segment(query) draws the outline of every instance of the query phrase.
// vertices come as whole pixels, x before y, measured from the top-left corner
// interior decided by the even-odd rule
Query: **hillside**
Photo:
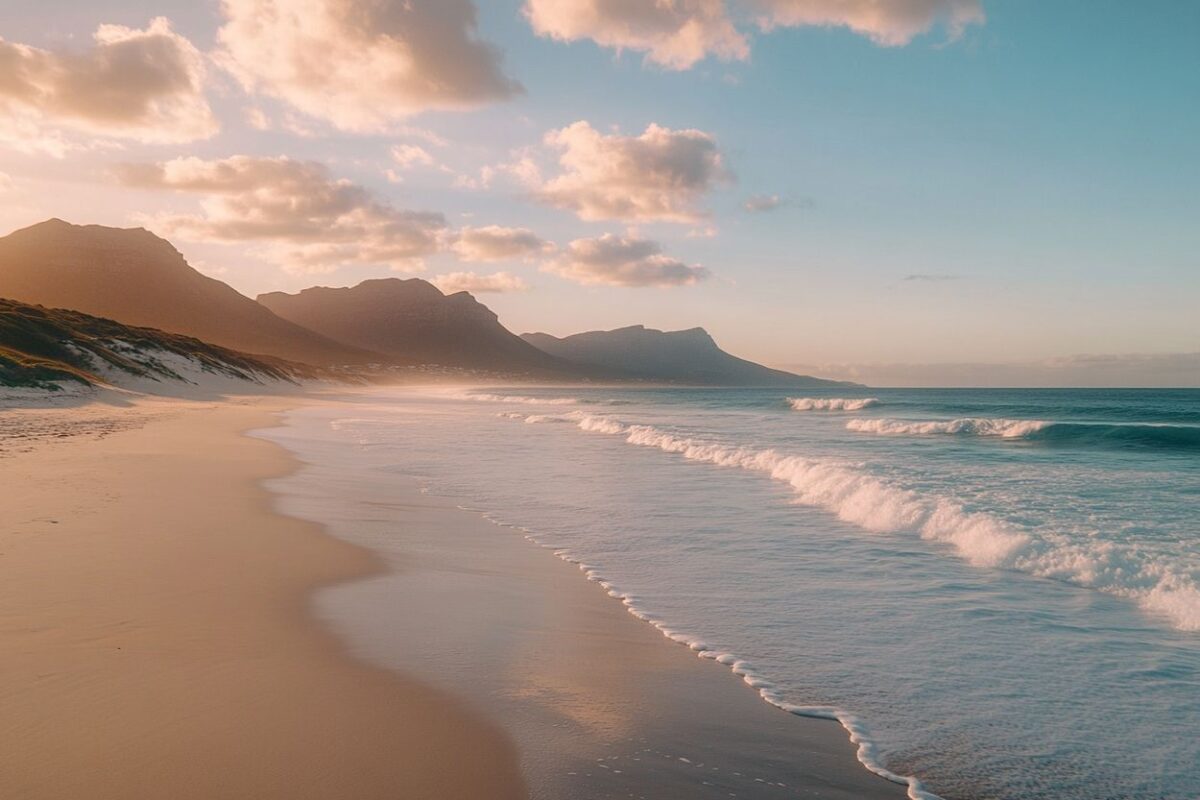
[[[581,370],[534,347],[503,327],[494,313],[465,291],[446,295],[425,280],[388,278],[365,281],[352,288],[313,287],[294,294],[278,292],[258,296],[258,301],[279,316],[344,344],[384,353],[393,363],[435,365],[542,376],[569,376]]]
[[[382,360],[378,355],[343,345],[280,318],[226,284],[195,271],[169,242],[143,229],[119,229],[93,225],[79,226],[53,219],[0,238],[0,297],[55,308],[67,308],[133,325],[179,333],[245,353],[262,354],[315,365],[360,364]]]
[[[639,325],[608,331],[587,332],[561,338],[542,333],[523,334],[522,339],[552,355],[587,366],[623,372],[644,380],[718,386],[835,387],[850,384],[794,374],[769,368],[731,355],[722,350],[703,328],[671,332],[649,329]]]
[[[194,384],[209,377],[251,383],[290,382],[314,375],[310,367],[252,357],[190,338],[153,329],[135,327],[69,310],[49,309],[0,298],[0,386],[56,391],[67,385],[188,383]]]

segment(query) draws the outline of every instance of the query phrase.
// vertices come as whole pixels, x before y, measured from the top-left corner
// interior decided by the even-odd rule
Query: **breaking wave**
[[[1200,426],[1157,424],[1123,424],[980,418],[964,418],[941,421],[910,421],[885,419],[851,419],[845,426],[850,431],[888,435],[908,435],[912,436],[944,434],[987,436],[1008,439],[1018,439],[1048,445],[1086,447],[1125,448],[1144,448],[1178,450],[1200,449]]]
[[[1200,589],[1193,578],[1159,557],[1109,542],[1079,542],[1053,534],[1034,535],[985,512],[969,511],[953,500],[896,486],[873,476],[856,466],[786,454],[778,451],[720,444],[681,436],[646,425],[626,424],[610,417],[572,411],[567,415],[526,417],[524,422],[572,422],[584,431],[623,436],[629,444],[655,448],[690,459],[764,474],[791,486],[797,503],[824,509],[840,519],[873,533],[916,532],[921,538],[948,546],[961,558],[975,567],[1010,569],[1078,585],[1133,600],[1144,609],[1167,620],[1179,631],[1200,631]]]
[[[880,404],[879,400],[875,398],[786,398],[789,404],[794,411],[857,411],[876,406]]]
[[[918,422],[884,418],[886,419],[852,419],[847,422],[846,428],[851,431],[891,435],[959,434],[1013,438],[1024,438],[1052,424],[1047,421],[974,418],[963,418],[945,421],[934,421]]]
[[[504,395],[472,392],[451,395],[456,399],[470,400],[480,402],[498,403],[524,405],[573,405],[579,402],[578,398],[562,397],[549,397],[545,398],[517,395]]]

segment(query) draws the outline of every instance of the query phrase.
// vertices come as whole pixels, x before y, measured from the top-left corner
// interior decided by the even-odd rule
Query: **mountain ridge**
[[[548,353],[585,365],[619,370],[640,379],[714,386],[746,386],[810,388],[855,386],[855,384],[800,375],[770,368],[726,353],[703,327],[697,327],[676,331],[662,331],[639,324],[606,331],[589,331],[560,338],[541,332],[522,334],[521,338]]]
[[[0,386],[58,391],[69,385],[89,387],[137,382],[153,384],[197,384],[208,378],[262,385],[273,382],[294,384],[301,379],[321,377],[316,370],[305,365],[251,356],[185,336],[148,328],[136,327],[73,310],[48,308],[0,298]]]
[[[275,292],[259,295],[257,301],[279,316],[347,345],[375,349],[400,364],[425,364],[570,377],[579,373],[578,368],[542,351],[506,329],[492,310],[465,291],[446,295],[430,283],[418,278],[383,278],[365,280],[352,287],[311,287],[296,293]]]
[[[371,363],[380,360],[378,354],[348,347],[282,319],[223,282],[196,271],[170,242],[143,228],[117,228],[95,225],[79,226],[54,218],[0,237],[0,296],[25,303],[70,309],[133,326],[155,328],[192,337],[234,350],[318,365]]]

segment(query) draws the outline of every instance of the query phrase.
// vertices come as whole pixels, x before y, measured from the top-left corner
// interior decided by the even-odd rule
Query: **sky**
[[[0,233],[56,216],[77,223],[145,227],[172,240],[193,266],[249,295],[390,276],[427,278],[447,290],[470,289],[513,330],[564,334],[636,324],[665,329],[706,327],[726,350],[767,363],[881,384],[1064,383],[1200,383],[1200,2],[1073,0],[326,0],[4,0],[0,21]]]

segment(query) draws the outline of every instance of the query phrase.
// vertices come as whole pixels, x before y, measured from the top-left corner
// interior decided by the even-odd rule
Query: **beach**
[[[9,798],[268,798],[523,797],[523,784],[510,738],[455,698],[426,685],[346,657],[336,639],[310,619],[308,598],[315,587],[376,574],[384,567],[372,554],[324,535],[316,526],[274,514],[259,480],[288,472],[294,465],[280,448],[241,435],[242,430],[267,425],[285,400],[198,404],[181,401],[139,401],[134,407],[6,411],[47,435],[27,437],[26,451],[0,458],[5,501],[0,507],[0,652],[0,795]],[[75,426],[71,436],[56,438],[52,433],[60,420]],[[104,434],[88,434],[80,419],[99,419]]]
[[[304,464],[267,440],[286,410],[331,401],[294,398],[236,398],[227,402],[136,400],[113,406],[5,411],[5,441],[22,443],[0,451],[0,480],[7,497],[0,509],[0,706],[0,796],[23,798],[313,798],[904,797],[904,789],[863,770],[840,726],[782,713],[724,667],[664,638],[553,552],[432,494],[402,474],[382,486],[338,479],[337,463],[292,441]]]

